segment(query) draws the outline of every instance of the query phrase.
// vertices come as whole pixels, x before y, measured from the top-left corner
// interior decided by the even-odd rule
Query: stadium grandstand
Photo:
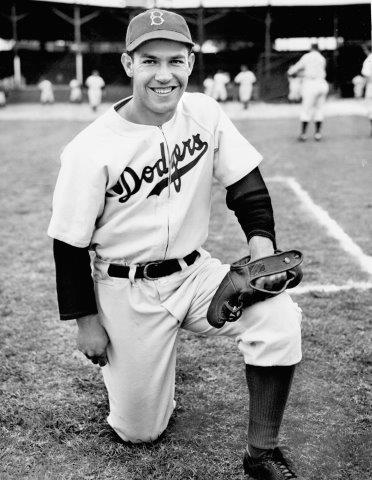
[[[98,69],[111,89],[131,88],[120,65],[120,55],[124,48],[125,31],[130,18],[144,9],[153,7],[177,10],[187,18],[193,38],[197,42],[196,51],[197,59],[190,83],[192,89],[199,89],[206,75],[214,73],[220,67],[234,76],[242,63],[248,64],[257,74],[260,86],[259,97],[277,101],[286,97],[287,83],[285,72],[309,46],[312,40],[317,39],[321,49],[328,60],[328,79],[337,93],[346,97],[352,94],[352,78],[359,72],[371,39],[371,2],[367,0],[156,0],[0,0],[0,79],[9,79],[13,91],[19,93],[9,96],[15,99],[37,98],[32,93],[41,76],[47,76],[61,93],[57,95],[57,100],[67,98],[68,82],[75,77],[83,82],[93,69]]]

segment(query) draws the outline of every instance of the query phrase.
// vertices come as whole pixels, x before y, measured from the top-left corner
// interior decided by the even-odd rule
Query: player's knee
[[[149,422],[126,422],[112,414],[111,413],[107,419],[109,424],[123,441],[133,443],[148,443],[157,440],[164,431],[168,422],[164,425],[161,425]]]
[[[297,363],[301,360],[301,321],[302,317],[301,310],[286,293],[256,304],[247,311],[247,315],[244,323],[246,327],[242,334],[237,337],[238,345],[244,356],[245,362],[249,364],[265,366],[278,365],[289,365]]]

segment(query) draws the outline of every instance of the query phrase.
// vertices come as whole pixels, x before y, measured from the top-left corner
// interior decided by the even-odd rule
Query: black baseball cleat
[[[247,451],[245,452],[243,460],[244,471],[249,480],[283,480],[300,479],[294,472],[289,464],[289,462],[283,455],[279,448],[271,450],[259,458],[251,458]]]

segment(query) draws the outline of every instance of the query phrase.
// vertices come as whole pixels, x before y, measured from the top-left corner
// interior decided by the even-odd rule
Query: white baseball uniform
[[[109,336],[108,363],[102,370],[110,402],[109,423],[124,441],[138,442],[155,440],[166,427],[175,405],[174,398],[177,333],[180,327],[202,335],[227,335],[234,338],[247,364],[265,366],[297,364],[301,358],[300,326],[301,312],[286,293],[259,303],[245,310],[237,322],[227,324],[219,330],[210,326],[205,317],[212,297],[229,267],[212,258],[201,246],[207,239],[213,177],[225,186],[233,184],[254,169],[260,162],[262,157],[237,130],[214,100],[201,93],[185,93],[179,102],[174,116],[160,127],[135,124],[124,119],[116,111],[127,99],[118,103],[79,134],[63,151],[60,170],[53,199],[53,211],[48,233],[52,237],[78,247],[89,247],[95,251],[94,275],[96,298],[101,321]],[[134,279],[136,265],[162,259],[178,259],[182,270],[168,276],[156,279]],[[111,263],[130,266],[129,278],[115,278],[107,273]],[[194,250],[201,254],[190,267],[181,259]]]
[[[212,78],[208,77],[203,81],[204,92],[206,95],[211,96],[213,95],[214,81]]]
[[[302,88],[302,77],[298,76],[291,76],[289,77],[288,78],[288,85],[289,89],[288,94],[288,100],[293,101],[300,101],[302,93],[301,94]]]
[[[230,80],[229,75],[223,72],[219,72],[214,75],[213,79],[214,83],[213,87],[213,91],[212,95],[215,100],[219,100],[224,101],[227,99],[227,91],[226,86],[229,82]]]
[[[372,54],[371,52],[365,60],[364,60],[362,68],[362,74],[366,79],[365,96],[367,107],[368,115],[371,120],[372,118]]]
[[[354,98],[362,98],[364,95],[364,90],[366,85],[366,81],[364,77],[361,75],[357,75],[352,78]]]
[[[96,108],[101,104],[102,98],[102,89],[104,88],[105,84],[104,80],[98,75],[90,75],[86,80],[85,84],[88,88],[88,97],[89,103],[92,108]]]
[[[253,72],[248,70],[246,71],[242,71],[238,74],[236,76],[234,80],[235,83],[239,84],[239,100],[244,103],[250,101],[252,94],[253,85],[256,81],[256,77]]]
[[[317,51],[311,51],[302,56],[298,62],[289,68],[288,73],[290,76],[301,72],[302,80],[302,104],[301,121],[308,122],[313,119],[315,122],[323,120],[324,116],[323,108],[325,103],[326,97],[329,90],[328,84],[325,79],[326,77],[326,58]]]
[[[53,103],[54,101],[54,97],[53,86],[51,82],[49,80],[45,79],[46,80],[42,80],[38,85],[38,89],[39,88],[41,92],[40,95],[40,102],[43,103]]]
[[[69,84],[71,90],[70,91],[70,101],[73,102],[80,102],[82,99],[82,93],[81,86],[80,82],[76,79],[72,79]]]

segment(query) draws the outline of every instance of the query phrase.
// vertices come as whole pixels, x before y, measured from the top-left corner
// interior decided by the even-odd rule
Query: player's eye
[[[147,59],[143,60],[143,63],[146,64],[154,64],[155,62],[155,60],[151,59]]]

